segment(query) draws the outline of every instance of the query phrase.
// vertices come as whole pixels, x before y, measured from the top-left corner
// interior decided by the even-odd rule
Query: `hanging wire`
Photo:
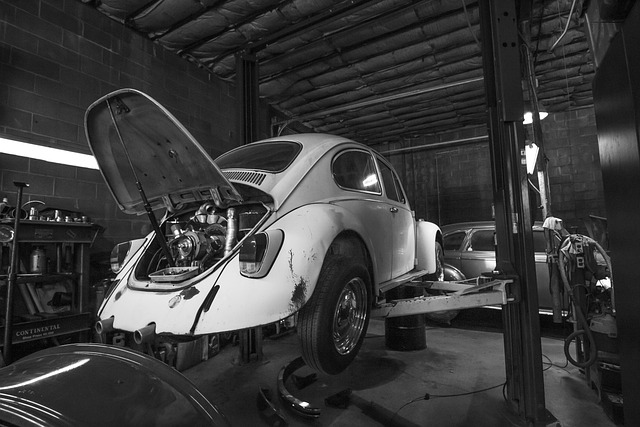
[[[481,49],[481,45],[479,40],[473,30],[468,13],[465,0],[461,0],[462,5],[464,10],[464,12],[468,27],[479,49]]]
[[[567,22],[563,31],[559,37],[556,41],[548,50],[549,53],[552,53],[554,49],[557,45],[563,38],[568,30],[576,3],[577,3],[577,0],[573,0],[569,14],[567,18]],[[558,1],[558,10],[560,10],[559,0]]]
[[[565,74],[564,75],[566,91],[567,109],[571,107],[571,89],[570,89],[566,63],[566,54],[565,47],[566,46],[562,45],[562,54]],[[559,38],[548,50],[550,53],[562,38],[566,32],[570,23],[576,1],[577,0],[573,0],[572,6],[570,11],[565,29]],[[560,11],[560,0],[557,0],[558,10],[558,17],[561,18]]]

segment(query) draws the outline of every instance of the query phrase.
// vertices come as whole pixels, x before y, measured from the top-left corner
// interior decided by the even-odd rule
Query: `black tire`
[[[436,260],[436,271],[432,274],[426,276],[426,280],[431,281],[445,281],[445,272],[444,253],[440,242],[435,242]],[[439,323],[449,324],[458,314],[460,310],[448,310],[444,311],[426,313],[426,317]],[[445,292],[436,292],[435,295],[441,295]]]
[[[427,281],[443,281],[444,279],[445,268],[444,267],[445,263],[444,262],[444,253],[441,244],[438,242],[435,243],[436,261],[436,270],[434,273],[430,274],[425,277]]]
[[[320,372],[333,375],[342,372],[355,358],[362,344],[369,323],[371,304],[370,277],[366,268],[352,258],[339,255],[329,255],[325,260],[319,276],[318,282],[312,296],[299,312],[297,329],[301,344],[303,359],[308,366]]]

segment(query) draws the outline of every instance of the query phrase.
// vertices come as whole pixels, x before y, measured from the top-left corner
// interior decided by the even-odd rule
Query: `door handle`
[[[398,208],[396,207],[391,207],[390,210],[390,212],[394,213],[398,212]]]

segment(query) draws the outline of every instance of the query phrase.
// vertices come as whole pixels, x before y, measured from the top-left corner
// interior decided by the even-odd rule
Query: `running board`
[[[422,277],[428,274],[428,270],[413,270],[398,277],[385,282],[381,283],[379,287],[379,292],[384,293],[394,288]]]
[[[387,318],[452,310],[466,309],[498,304],[503,305],[515,300],[509,296],[507,285],[514,282],[510,279],[481,281],[477,279],[458,282],[425,282],[421,285],[431,290],[437,290],[444,293],[443,295],[423,296],[405,299],[400,299],[378,304],[371,312],[371,317],[378,317]]]

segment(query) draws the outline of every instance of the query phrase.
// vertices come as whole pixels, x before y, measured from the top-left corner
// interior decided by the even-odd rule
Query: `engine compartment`
[[[187,280],[211,268],[233,252],[240,241],[250,233],[255,232],[254,228],[264,220],[271,210],[263,202],[256,202],[220,209],[208,201],[197,207],[187,208],[167,217],[160,226],[166,242],[171,259],[169,259],[158,239],[153,239],[138,263],[134,273],[136,279],[142,281],[177,283]]]

